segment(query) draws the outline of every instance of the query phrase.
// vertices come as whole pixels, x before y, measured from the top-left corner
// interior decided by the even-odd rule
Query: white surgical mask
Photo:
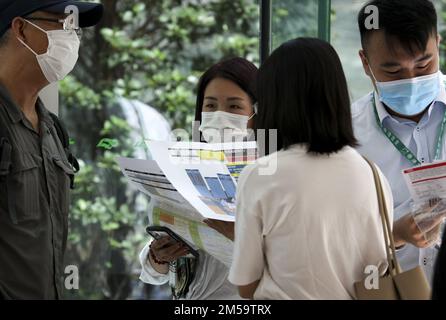
[[[249,132],[247,127],[249,120],[253,118],[255,114],[250,117],[242,115],[239,115],[221,111],[216,111],[214,112],[202,112],[201,125],[199,129],[202,133],[204,138],[207,142],[223,142],[240,141],[248,139]]]
[[[77,62],[80,44],[80,41],[78,36],[74,30],[55,30],[47,31],[41,28],[30,21],[26,20],[29,23],[46,34],[48,39],[48,49],[46,53],[39,55],[22,40],[19,37],[18,40],[36,56],[39,65],[45,77],[50,84],[64,79],[74,68]]]
[[[441,71],[428,75],[407,79],[385,82],[377,81],[372,69],[370,68],[371,73],[374,80],[380,101],[388,107],[399,114],[409,116],[417,115],[424,111],[436,98],[440,91],[440,87]]]

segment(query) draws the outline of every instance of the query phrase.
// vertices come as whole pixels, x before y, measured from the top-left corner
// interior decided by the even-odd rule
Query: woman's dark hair
[[[345,146],[356,146],[357,142],[353,133],[349,94],[346,80],[340,60],[334,48],[328,43],[319,39],[307,38],[299,38],[285,43],[275,50],[260,69],[257,88],[258,96],[258,113],[256,121],[256,129],[277,129],[277,150],[286,149],[292,145],[302,143],[308,145],[308,151],[321,154],[328,154],[339,151]]]
[[[223,78],[231,81],[238,85],[242,90],[248,94],[251,99],[253,104],[257,102],[257,95],[255,83],[258,72],[258,68],[254,64],[243,58],[235,57],[219,62],[208,69],[201,77],[198,85],[196,107],[195,120],[201,122],[201,115],[205,91],[211,81],[217,78]]]

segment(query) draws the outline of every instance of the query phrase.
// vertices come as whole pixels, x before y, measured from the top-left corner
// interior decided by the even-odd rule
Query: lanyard
[[[417,166],[422,164],[417,158],[392,131],[384,127],[380,121],[376,105],[375,95],[373,93],[373,102],[374,110],[378,126],[380,127],[384,134],[395,147],[412,165]],[[438,133],[434,160],[440,160],[441,156],[442,149],[446,124],[446,111],[445,113]]]

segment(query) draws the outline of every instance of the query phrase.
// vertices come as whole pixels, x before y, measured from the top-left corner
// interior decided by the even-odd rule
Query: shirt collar
[[[374,97],[376,108],[380,122],[383,123],[386,118],[391,117],[391,116],[387,111],[381,101],[380,101],[378,93],[377,94],[376,90],[372,93],[374,96]]]
[[[446,78],[442,73],[441,75],[440,92],[435,100],[431,105],[428,110],[428,120],[429,120],[433,110],[436,106],[440,105],[444,108],[446,108],[446,91],[445,84]],[[382,123],[388,118],[401,123],[401,120],[389,114],[388,112],[380,100],[378,94],[375,89],[373,93],[375,98],[376,106],[380,122]]]
[[[24,115],[22,111],[12,99],[7,89],[0,83],[0,103],[4,106],[9,117],[12,123],[17,124],[24,119]],[[39,120],[45,122],[48,126],[52,126],[54,123],[48,111],[45,107],[42,101],[38,97],[36,105],[36,110],[39,116]]]
[[[37,101],[36,106],[36,110],[39,116],[40,121],[44,122],[48,127],[52,127],[54,125],[54,121],[52,119],[50,115],[50,113],[46,108],[40,98]]]
[[[23,118],[23,114],[16,104],[14,102],[10,96],[10,95],[7,89],[1,84],[0,85],[0,96],[1,100],[0,102],[4,107],[12,123],[18,123]]]

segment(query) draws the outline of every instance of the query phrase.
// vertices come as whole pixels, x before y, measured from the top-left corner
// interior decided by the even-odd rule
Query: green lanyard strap
[[[373,93],[372,95],[374,111],[376,118],[378,126],[380,127],[384,134],[395,147],[412,165],[417,166],[422,164],[417,158],[401,140],[390,130],[384,127],[379,118],[376,103],[375,95]],[[446,125],[446,113],[445,111],[443,118],[440,128],[438,133],[434,160],[440,160],[442,151],[444,136],[445,129]]]

